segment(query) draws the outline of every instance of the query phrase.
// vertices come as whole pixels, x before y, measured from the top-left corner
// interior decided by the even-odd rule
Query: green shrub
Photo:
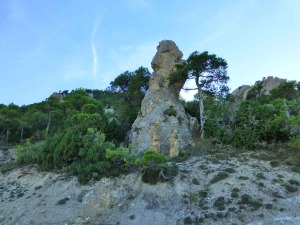
[[[225,205],[226,201],[224,197],[222,196],[220,197],[218,197],[213,204],[213,207],[218,210],[220,211],[224,211],[225,209]]]
[[[243,128],[238,128],[234,130],[233,135],[233,144],[237,147],[243,147],[251,149],[254,149],[257,144],[259,141],[259,135],[256,130],[250,127],[241,127]]]
[[[244,194],[241,196],[241,200],[237,203],[243,205],[247,205],[251,207],[253,211],[254,211],[260,208],[263,204],[260,202],[254,199],[249,195],[248,194]]]
[[[238,196],[240,195],[236,192],[232,192],[231,195],[231,197],[236,198],[240,197]]]
[[[266,209],[270,210],[273,209],[273,204],[269,204],[271,203],[265,205]]]
[[[210,182],[211,184],[216,183],[229,177],[229,174],[227,172],[221,171],[223,172],[220,172],[214,176]]]
[[[143,173],[142,178],[143,182],[151,184],[156,184],[159,180],[163,180],[162,181],[171,179],[177,174],[178,170],[177,166],[174,163],[170,165],[168,164],[168,160],[166,156],[153,151],[147,151],[143,153],[135,160],[135,165],[143,169]]]
[[[290,167],[291,165],[291,170],[294,172],[299,172],[300,174],[300,156],[292,156],[294,157],[290,157],[285,161]]]
[[[288,146],[294,149],[299,151],[300,153],[300,135],[296,135],[298,136],[295,136],[291,138],[290,139],[288,143]]]
[[[280,164],[278,160],[272,160],[271,162],[270,160],[270,165],[273,167],[278,167]]]
[[[141,167],[144,168],[148,167],[152,165],[164,165],[166,164],[168,160],[166,156],[158,153],[154,151],[150,150],[149,151],[145,151],[145,152],[141,154],[137,160],[135,160],[135,164],[137,167]]]
[[[89,122],[85,124],[80,123],[67,129],[58,132],[52,137],[48,138],[44,144],[37,150],[33,148],[29,148],[27,144],[19,148],[20,161],[28,162],[29,160],[37,162],[41,164],[42,168],[50,170],[56,169],[66,171],[78,176],[78,181],[81,183],[86,183],[91,179],[99,179],[104,176],[116,176],[120,174],[128,172],[129,166],[134,164],[134,155],[130,149],[124,148],[116,148],[113,143],[105,141],[105,134],[101,132],[96,128],[86,128],[86,126],[91,124],[91,121],[86,120],[82,123]],[[97,119],[98,116],[94,117],[93,114],[89,119]],[[82,116],[86,119],[89,117]],[[35,147],[39,145],[31,145]],[[27,161],[25,161],[25,155]]]
[[[136,159],[136,154],[132,152],[132,149],[128,148],[120,147],[118,148],[113,150],[107,149],[106,152],[106,159],[107,161],[110,165],[110,174],[113,175],[118,175],[122,173],[128,172],[130,167],[134,165],[135,157]]]
[[[186,152],[180,151],[178,155],[179,156],[172,157],[171,161],[172,160],[174,162],[182,162],[187,160],[191,155],[191,154],[190,152]]]
[[[196,185],[200,185],[199,179],[195,178],[193,178],[192,181],[192,183]]]
[[[232,190],[231,197],[236,198],[240,197],[239,196],[239,194],[238,194],[240,191],[241,190],[237,188],[233,188]]]
[[[293,192],[297,192],[298,190],[298,188],[294,186],[287,184],[284,185],[284,186],[287,191],[293,193]]]
[[[256,176],[258,179],[266,179],[266,178],[263,173],[257,173]]]
[[[291,179],[288,181],[291,185],[295,185],[299,186],[300,185],[299,181],[298,181],[294,179]]]
[[[196,203],[198,200],[198,195],[194,192],[190,192],[188,196],[189,201],[192,205],[192,203]]]
[[[237,171],[233,168],[227,168],[225,169],[224,170],[224,171],[231,174],[236,172]]]
[[[243,180],[249,180],[249,177],[243,176],[239,176],[238,179]]]
[[[176,117],[177,113],[173,106],[169,106],[169,108],[168,109],[164,111],[164,114],[168,116],[172,116]]]
[[[29,163],[34,163],[38,162],[42,149],[43,145],[44,144],[40,143],[33,144],[28,138],[23,145],[19,145],[15,148],[17,149],[16,156],[17,157],[16,161],[18,164]]]

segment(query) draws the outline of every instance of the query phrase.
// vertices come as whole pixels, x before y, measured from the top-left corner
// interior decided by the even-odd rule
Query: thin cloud
[[[93,60],[92,63],[92,69],[94,78],[98,77],[97,76],[98,68],[98,56],[96,47],[95,42],[95,37],[97,32],[98,26],[98,20],[96,20],[94,25],[91,37],[91,44]]]

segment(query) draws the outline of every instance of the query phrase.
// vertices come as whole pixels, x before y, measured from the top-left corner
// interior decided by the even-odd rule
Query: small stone
[[[277,186],[275,187],[270,188],[270,190],[273,196],[281,198],[286,198],[286,194],[284,190]]]
[[[1,223],[7,218],[5,216],[0,216],[0,223]]]

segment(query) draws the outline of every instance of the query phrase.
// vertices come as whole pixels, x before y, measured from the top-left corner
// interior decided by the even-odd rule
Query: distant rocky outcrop
[[[286,82],[286,79],[282,79],[277,77],[269,76],[265,79],[263,79],[262,84],[262,90],[264,93],[265,94],[269,94],[271,90],[277,87],[282,83]]]
[[[63,100],[67,95],[67,94],[59,92],[58,94],[58,92],[54,92],[54,93],[49,96],[52,97],[57,98],[60,100],[58,101],[63,101]]]
[[[249,91],[249,89],[250,91],[252,87],[249,85],[243,85],[234,90],[231,94],[235,96],[240,96],[244,99],[246,98]]]
[[[282,83],[286,82],[286,79],[282,79],[277,77],[269,76],[266,78],[264,78],[261,82],[260,80],[261,86],[261,93],[259,94],[269,94],[271,90],[277,87]],[[254,86],[246,85],[242,85],[233,91],[232,94],[234,96],[239,96],[244,98],[244,99],[246,98],[248,93]]]
[[[177,84],[170,87],[168,78],[169,74],[175,70],[175,65],[182,62],[181,58],[183,55],[174,42],[169,40],[165,40],[160,42],[157,48],[157,52],[153,59],[151,64],[154,71],[150,78],[149,84],[149,88],[141,104],[141,112],[133,124],[129,136],[130,143],[136,144],[139,151],[144,151],[150,149],[173,157],[178,155],[181,150],[186,150],[193,146],[194,142],[193,138],[196,134],[198,129],[198,123],[196,118],[190,117],[186,114],[183,106],[179,100],[179,94],[180,90],[184,84]]]
[[[233,110],[234,111],[238,109],[243,100],[245,100],[247,97],[248,92],[258,84],[261,85],[260,88],[260,92],[256,94],[260,95],[263,94],[264,94],[268,95],[272,89],[276,88],[277,87],[282,83],[286,82],[286,79],[282,79],[277,77],[269,76],[267,78],[263,78],[262,81],[258,81],[254,84],[256,85],[243,85],[239,87],[232,92],[233,100],[230,105],[230,106]]]

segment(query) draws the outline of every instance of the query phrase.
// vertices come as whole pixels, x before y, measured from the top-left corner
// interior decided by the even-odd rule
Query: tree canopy
[[[178,82],[184,82],[188,79],[195,79],[196,88],[188,88],[188,90],[198,90],[199,107],[200,115],[199,117],[201,137],[204,138],[204,127],[205,121],[203,99],[204,97],[203,92],[209,93],[211,95],[220,95],[222,96],[228,93],[229,89],[226,85],[229,79],[227,75],[227,63],[223,58],[218,57],[214,54],[209,54],[206,50],[202,53],[195,51],[188,58],[184,63],[177,66],[177,69],[174,73],[170,74],[170,85],[174,84]]]

